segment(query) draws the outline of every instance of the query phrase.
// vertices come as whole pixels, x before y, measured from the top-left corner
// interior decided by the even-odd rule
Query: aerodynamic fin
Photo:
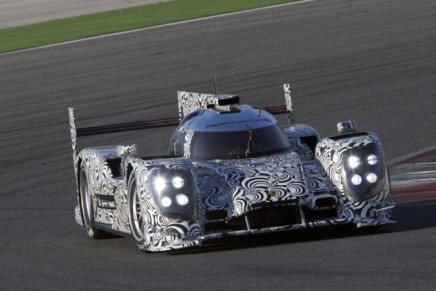
[[[292,125],[293,123],[293,106],[292,102],[290,84],[286,83],[284,84],[283,85],[284,93],[286,105],[268,107],[264,108],[263,109],[271,114],[277,115],[282,114],[289,114],[289,121]]]
[[[291,113],[293,112],[293,107],[291,95],[291,91],[290,84],[288,83],[284,83],[283,86],[285,98],[286,105],[286,109]]]
[[[77,132],[75,122],[74,109],[72,108],[68,108],[69,116],[70,131],[71,137],[72,147],[75,157],[76,150],[77,136]]]

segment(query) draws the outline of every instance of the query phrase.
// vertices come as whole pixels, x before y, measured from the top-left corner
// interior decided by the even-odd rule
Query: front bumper
[[[204,243],[210,240],[224,239],[224,238],[262,234],[273,233],[277,233],[295,230],[299,230],[322,227],[348,225],[358,229],[363,228],[374,228],[389,224],[395,223],[396,222],[390,219],[391,214],[391,210],[395,205],[392,200],[384,203],[378,207],[371,210],[371,217],[361,217],[357,215],[354,215],[346,217],[339,217],[306,221],[303,216],[301,222],[294,224],[259,228],[236,230],[223,231],[200,234],[196,237],[192,237],[185,239],[166,237],[161,240],[159,247],[149,247],[148,251],[154,252],[159,251],[167,251],[200,246]]]
[[[181,232],[167,231],[155,228],[153,232],[149,234],[149,243],[144,249],[150,252],[160,252],[197,247],[210,240],[223,239],[223,238],[282,232],[330,226],[334,226],[349,225],[355,228],[373,228],[394,223],[396,222],[390,219],[392,208],[396,205],[392,198],[388,198],[383,203],[376,205],[367,204],[368,207],[357,209],[351,204],[346,205],[338,215],[334,217],[322,218],[309,218],[305,213],[303,208],[299,207],[300,218],[295,223],[277,226],[259,227],[251,227],[247,218],[244,229],[202,232],[198,224],[194,223],[193,228],[186,228],[186,233]],[[80,208],[78,205],[75,209],[75,217],[78,224],[83,225]]]

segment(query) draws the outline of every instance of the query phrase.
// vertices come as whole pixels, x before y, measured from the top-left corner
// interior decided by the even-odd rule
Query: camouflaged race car
[[[167,119],[76,129],[73,109],[69,108],[70,126],[76,177],[78,205],[75,209],[75,220],[85,228],[88,236],[95,239],[104,237],[109,233],[132,237],[141,250],[156,252],[198,246],[210,239],[329,226],[347,226],[351,228],[374,228],[391,223],[391,211],[395,204],[390,193],[389,177],[378,137],[373,133],[357,131],[354,121],[339,122],[337,136],[320,139],[318,132],[310,126],[292,123],[293,110],[289,85],[284,84],[286,105],[263,109],[248,105],[240,105],[238,96],[178,92],[179,118]],[[171,138],[169,155],[157,158],[138,158],[136,145],[126,145],[86,148],[77,153],[76,145],[77,137],[98,134],[160,127],[161,126],[177,126]],[[283,128],[272,114],[288,113],[292,122]]]

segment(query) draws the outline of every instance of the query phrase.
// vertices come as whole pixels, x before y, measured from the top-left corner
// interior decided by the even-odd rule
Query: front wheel
[[[93,239],[98,239],[105,238],[109,236],[109,234],[101,230],[95,228],[94,223],[94,203],[90,193],[89,188],[88,179],[84,168],[82,168],[80,172],[80,198],[81,208],[83,216],[83,221],[85,229],[89,237]]]
[[[130,223],[131,232],[134,239],[137,245],[140,249],[144,249],[146,245],[146,241],[144,233],[144,213],[142,209],[141,204],[140,197],[138,189],[137,180],[134,174],[130,178],[128,184],[128,204]]]

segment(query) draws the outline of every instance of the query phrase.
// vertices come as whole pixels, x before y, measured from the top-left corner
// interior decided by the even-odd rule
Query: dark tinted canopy
[[[281,128],[278,124],[273,124],[275,125],[260,128],[252,129],[247,125],[247,130],[241,131],[215,132],[195,132],[191,144],[191,158],[197,161],[201,160],[241,158],[264,155],[282,151],[289,149],[289,143]]]

